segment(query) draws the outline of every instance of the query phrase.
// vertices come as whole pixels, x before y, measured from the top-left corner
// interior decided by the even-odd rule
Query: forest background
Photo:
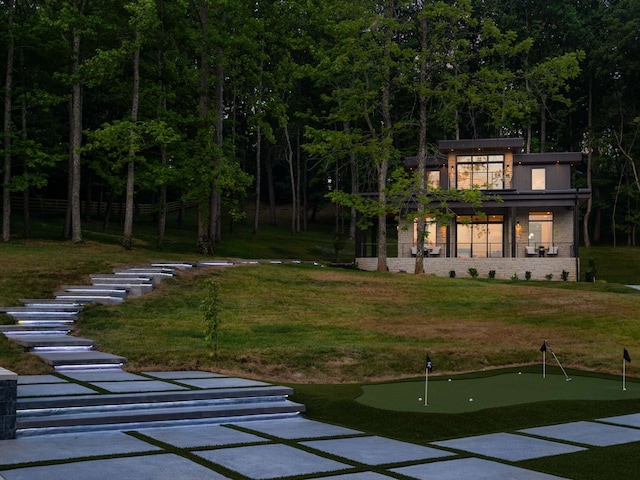
[[[197,253],[212,254],[221,238],[222,211],[237,220],[245,215],[247,202],[253,202],[253,231],[260,229],[260,205],[269,204],[273,222],[278,202],[292,205],[291,232],[300,232],[331,191],[383,193],[403,155],[432,154],[439,139],[524,136],[526,151],[583,151],[585,161],[575,170],[574,187],[590,187],[594,196],[582,212],[584,244],[608,242],[635,245],[640,216],[637,136],[640,131],[640,0],[462,0],[458,1],[352,0],[130,0],[0,0],[0,44],[4,110],[2,136],[2,241],[11,241],[11,214],[22,211],[23,236],[30,236],[29,205],[33,197],[67,199],[67,208],[61,231],[66,239],[82,242],[82,226],[91,220],[90,200],[107,206],[101,220],[108,224],[113,205],[124,204],[118,216],[123,226],[122,246],[132,248],[136,204],[152,204],[158,227],[157,246],[163,246],[167,203],[198,204]],[[356,227],[353,212],[338,209],[337,232],[353,237]]]

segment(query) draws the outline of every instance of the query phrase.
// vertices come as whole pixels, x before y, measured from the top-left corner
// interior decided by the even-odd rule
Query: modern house
[[[424,255],[424,271],[429,274],[467,276],[470,268],[476,269],[480,277],[487,277],[492,270],[497,278],[523,278],[560,280],[564,276],[573,281],[579,280],[578,238],[578,209],[590,196],[590,190],[573,188],[571,184],[572,169],[582,161],[582,154],[578,152],[521,153],[525,141],[521,138],[500,138],[496,139],[446,140],[438,143],[440,155],[427,158],[426,174],[427,188],[459,189],[480,188],[488,198],[476,212],[472,205],[461,202],[449,202],[448,207],[455,214],[447,224],[438,224],[426,217],[427,233]],[[387,264],[389,271],[414,272],[417,240],[417,221],[401,220],[397,230],[397,250],[388,255]],[[362,233],[356,241],[356,261],[359,268],[366,270],[375,270],[377,266],[375,236]],[[406,169],[413,170],[417,167],[417,157],[405,157]]]

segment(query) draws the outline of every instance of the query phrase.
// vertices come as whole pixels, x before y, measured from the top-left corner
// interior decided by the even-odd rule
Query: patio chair
[[[548,256],[557,256],[558,254],[558,247],[556,246],[550,246],[549,249],[546,254]]]
[[[538,256],[538,253],[535,247],[533,246],[525,246],[526,255],[527,257]]]
[[[440,255],[441,250],[441,246],[432,246],[430,250],[430,256],[435,257],[439,257]]]

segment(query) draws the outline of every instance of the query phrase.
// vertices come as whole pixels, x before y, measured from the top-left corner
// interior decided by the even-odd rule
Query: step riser
[[[123,424],[91,425],[39,428],[23,428],[17,430],[17,438],[32,436],[71,433],[114,431],[139,430],[145,428],[155,428],[179,426],[198,425],[214,425],[238,422],[284,419],[297,417],[299,413],[283,413],[261,414],[241,416],[193,419],[165,420],[161,421],[129,423]]]

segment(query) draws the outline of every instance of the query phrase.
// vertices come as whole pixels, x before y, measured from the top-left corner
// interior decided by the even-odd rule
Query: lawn
[[[201,369],[292,385],[295,400],[307,405],[307,417],[339,424],[377,434],[419,443],[476,434],[505,431],[575,420],[589,420],[611,415],[640,412],[640,399],[557,399],[456,413],[432,413],[394,410],[367,405],[357,400],[370,384],[400,381],[420,385],[427,352],[436,366],[432,386],[443,379],[492,374],[500,367],[512,373],[538,371],[541,357],[539,347],[546,338],[571,375],[586,374],[616,382],[620,375],[623,347],[629,350],[633,360],[627,371],[629,382],[635,382],[640,375],[635,366],[640,346],[640,292],[624,286],[628,283],[640,283],[640,251],[636,249],[599,247],[581,250],[583,262],[592,257],[598,267],[597,283],[510,281],[365,272],[305,264],[269,264],[195,270],[165,282],[150,294],[115,306],[90,306],[83,313],[75,334],[97,340],[100,350],[127,356],[129,370]],[[168,247],[160,253],[153,248],[153,233],[141,226],[134,251],[123,251],[118,245],[118,233],[87,229],[86,242],[79,245],[42,239],[16,240],[0,246],[3,274],[0,278],[0,305],[18,304],[20,298],[50,297],[59,284],[88,283],[88,274],[108,272],[115,266],[161,260],[202,260],[191,251],[191,237],[177,229],[170,232]],[[215,255],[221,258],[297,258],[330,264],[335,257],[331,230],[320,226],[294,237],[285,229],[270,227],[255,235],[245,226],[237,225],[233,234],[227,232]],[[589,456],[578,454],[551,459],[523,462],[523,466],[575,479],[605,479],[633,476],[627,470],[635,445],[590,450]],[[217,361],[204,341],[205,325],[200,307],[213,278],[217,284],[221,301],[220,346]],[[22,374],[47,372],[49,368],[2,338],[0,342],[0,365]]]

